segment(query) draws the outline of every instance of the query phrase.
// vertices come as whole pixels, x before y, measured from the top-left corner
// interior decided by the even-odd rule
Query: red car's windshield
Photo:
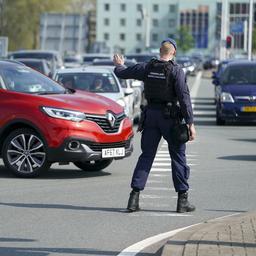
[[[18,92],[29,93],[47,94],[48,93],[64,93],[65,89],[60,85],[52,80],[41,74],[25,66],[8,65],[8,66],[1,68],[0,73],[0,84],[2,89],[5,89]]]

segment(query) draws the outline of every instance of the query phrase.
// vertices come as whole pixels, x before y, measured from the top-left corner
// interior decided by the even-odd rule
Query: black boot
[[[128,200],[127,210],[131,212],[138,211],[140,210],[139,205],[139,196],[140,192],[138,191],[139,192],[132,190],[130,194],[129,201]]]
[[[178,194],[177,207],[177,211],[178,213],[191,212],[196,210],[195,206],[190,204],[188,200],[188,192],[186,192],[184,193]]]

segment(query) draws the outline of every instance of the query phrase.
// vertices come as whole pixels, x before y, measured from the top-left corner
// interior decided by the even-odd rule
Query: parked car
[[[216,121],[217,125],[224,125],[228,121],[256,121],[256,62],[246,61],[233,61],[229,63],[220,77],[216,108]]]
[[[206,56],[204,61],[203,64],[203,68],[206,70],[214,68],[218,68],[216,67],[218,66],[220,62],[218,58],[210,56]]]
[[[81,66],[82,64],[82,57],[79,55],[74,55],[70,56],[65,56],[64,59],[64,64],[65,68],[76,68]]]
[[[46,60],[42,59],[15,59],[15,60],[20,62],[33,69],[47,76],[51,77],[52,75],[49,65]]]
[[[130,60],[134,59],[137,62],[148,62],[153,58],[158,58],[159,56],[157,54],[153,53],[136,53],[132,54],[127,54],[124,56],[128,59],[132,59]]]
[[[186,77],[191,74],[191,71],[192,73],[195,69],[195,68],[192,63],[188,57],[182,57],[178,56],[175,61],[181,66],[183,70]]]
[[[94,60],[107,59],[111,60],[111,55],[109,54],[93,53],[87,53],[82,56],[82,63],[85,65],[90,65],[92,64]]]
[[[125,97],[133,93],[132,90],[123,91],[123,90],[118,80],[113,71],[108,68],[97,67],[91,66],[84,67],[75,69],[64,69],[58,70],[54,77],[54,79],[60,83],[65,87],[67,87],[86,91],[96,93],[100,95],[104,96],[116,102],[123,107],[126,115],[131,119],[133,119],[133,114],[130,110],[130,106],[126,102]]]
[[[113,60],[109,59],[95,59],[92,63],[93,66],[112,66],[114,65]],[[128,67],[131,66],[135,65],[137,63],[135,62],[137,61],[133,60],[126,59],[124,63],[124,65]]]
[[[35,50],[21,50],[23,51],[18,51],[12,52],[9,56],[10,59],[32,59],[30,58],[37,59],[45,59],[48,63],[50,67],[51,73],[54,74],[56,70],[64,67],[63,61],[60,55],[57,51],[53,51]]]
[[[37,176],[40,172],[46,171],[53,162],[67,163],[72,162],[78,167],[86,171],[99,171],[105,168],[115,159],[121,159],[128,156],[132,153],[132,143],[133,131],[131,122],[124,113],[122,107],[110,99],[91,93],[70,89],[66,89],[54,81],[22,64],[0,60],[0,153],[6,167],[18,176],[25,177]]]

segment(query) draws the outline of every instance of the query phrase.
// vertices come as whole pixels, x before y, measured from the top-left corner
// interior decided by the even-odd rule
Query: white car
[[[131,113],[131,109],[129,104],[125,98],[127,96],[132,95],[134,90],[127,88],[127,90],[123,90],[120,83],[118,79],[115,75],[113,71],[107,68],[103,68],[91,66],[86,67],[67,69],[61,69],[56,72],[53,79],[62,84],[64,87],[72,89],[83,90],[99,94],[106,97],[111,99],[119,104],[123,107],[126,114],[129,118],[133,119],[133,113]]]

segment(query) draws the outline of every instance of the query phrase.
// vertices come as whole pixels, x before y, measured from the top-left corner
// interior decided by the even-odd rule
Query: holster
[[[142,132],[144,128],[145,118],[146,120],[146,114],[147,106],[141,105],[140,106],[141,112],[139,121],[138,125],[137,132]]]

